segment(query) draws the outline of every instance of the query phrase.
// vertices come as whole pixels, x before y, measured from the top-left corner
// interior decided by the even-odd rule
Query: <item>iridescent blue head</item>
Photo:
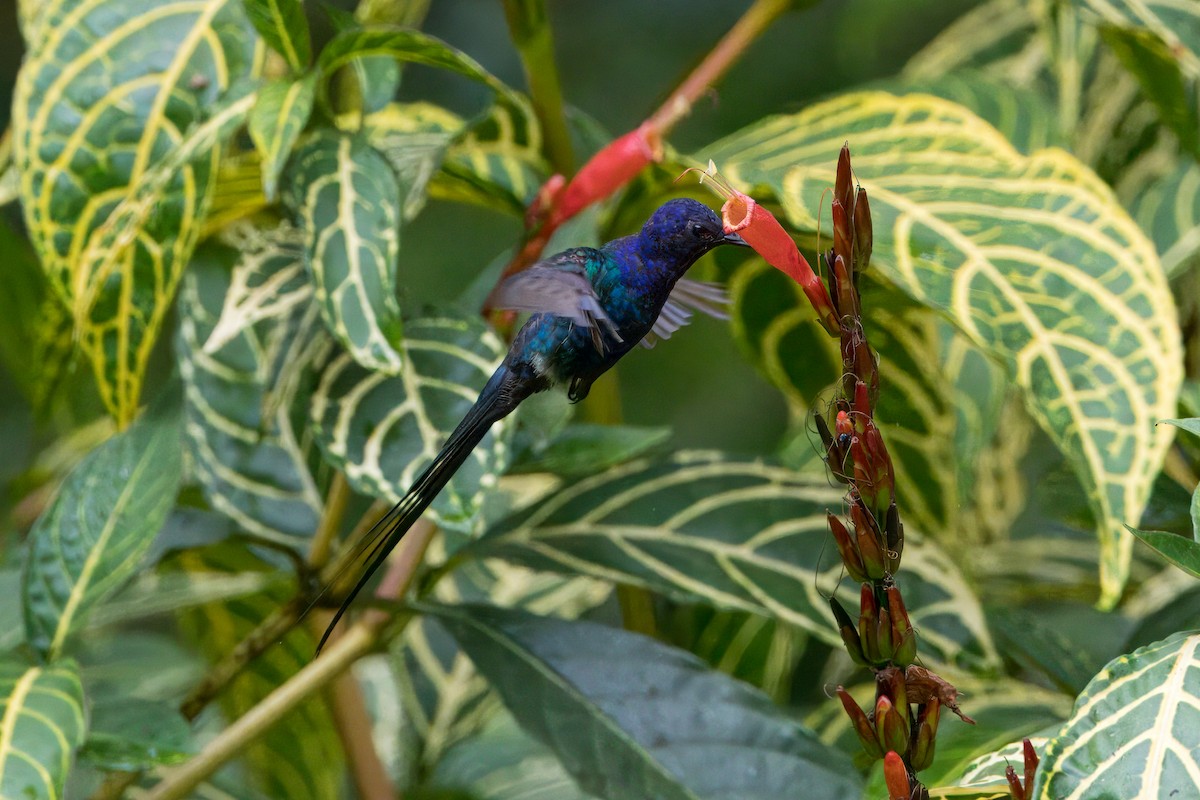
[[[688,198],[672,199],[659,207],[643,227],[639,237],[639,242],[643,257],[657,261],[667,260],[678,264],[681,273],[700,257],[715,247],[724,244],[747,245],[738,234],[725,234],[721,220],[715,212],[703,204]]]

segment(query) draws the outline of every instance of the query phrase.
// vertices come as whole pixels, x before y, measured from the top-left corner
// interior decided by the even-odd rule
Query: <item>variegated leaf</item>
[[[317,75],[311,74],[294,80],[282,79],[269,83],[259,91],[258,98],[248,120],[248,130],[256,148],[262,157],[262,174],[264,193],[268,200],[275,199],[280,174],[302,130],[308,122],[315,96]]]
[[[1200,260],[1200,166],[1195,163],[1184,163],[1176,166],[1172,172],[1147,186],[1135,197],[1130,205],[1131,214],[1154,241],[1167,274],[1173,278],[1186,271]]]
[[[1181,633],[1115,659],[1098,674],[1078,698],[1072,716],[1045,748],[1032,795],[1039,800],[1076,800],[1104,796],[1127,798],[1185,797],[1200,794],[1200,658],[1200,632]]]
[[[466,413],[503,356],[504,348],[498,337],[478,319],[425,318],[411,321],[402,344],[402,368],[398,375],[390,376],[364,369],[348,354],[340,354],[325,368],[312,400],[311,417],[317,440],[334,465],[343,470],[354,489],[396,502],[442,447],[445,439]],[[431,507],[441,524],[460,528],[471,525],[487,490],[494,486],[510,460],[511,424],[505,419],[494,426],[463,467],[459,469]]]
[[[74,309],[107,406],[122,424],[129,422],[136,411],[142,371],[183,267],[199,234],[219,158],[217,142],[205,140],[156,180],[150,174],[173,153],[188,149],[186,141],[229,86],[253,72],[257,41],[238,0],[207,0],[193,4],[164,0],[149,4],[128,0],[55,1],[44,4],[37,18],[42,34],[31,40],[31,51],[19,75],[14,100],[15,147],[26,221],[53,287]],[[121,204],[130,212],[122,221],[109,219]],[[146,198],[132,198],[140,185]]]
[[[249,533],[294,547],[314,533],[323,507],[322,492],[308,465],[313,450],[304,427],[293,419],[299,373],[328,350],[329,342],[322,330],[303,263],[299,232],[285,226],[270,232],[244,227],[221,243],[207,243],[197,250],[179,296],[180,332],[177,347],[185,393],[186,433],[196,476],[210,505]]]
[[[1010,766],[1017,770],[1019,775],[1023,775],[1024,753],[1024,741],[1016,741],[971,761],[956,782],[960,786],[974,788],[992,786],[1003,788],[1005,797],[1011,797],[1005,775],[1006,768]],[[1045,736],[1029,736],[1028,738],[1036,753],[1042,754],[1049,739]]]
[[[27,642],[51,660],[61,655],[69,636],[80,630],[89,611],[131,579],[174,504],[182,472],[177,416],[156,411],[92,451],[70,474],[50,507],[40,516],[32,532],[23,579],[22,594]]]
[[[19,198],[19,178],[16,167],[13,162],[12,143],[12,133],[10,128],[0,135],[0,208]]]
[[[423,606],[444,623],[493,686],[523,728],[551,748],[584,790],[610,800],[638,797],[684,800],[780,797],[802,785],[808,799],[848,800],[862,796],[860,780],[844,754],[820,743],[811,732],[753,688],[709,669],[694,656],[643,636],[590,622],[561,620],[493,606]]]
[[[661,463],[635,462],[568,485],[534,506],[490,528],[482,538],[458,553],[456,559],[499,557],[537,569],[579,574],[650,588],[682,600],[756,613],[787,622],[831,643],[841,645],[826,597],[836,589],[846,604],[857,604],[857,589],[844,582],[824,512],[841,508],[842,494],[826,482],[759,462],[734,460],[709,453],[685,453]],[[909,532],[899,581],[920,637],[922,658],[977,669],[994,669],[998,658],[977,600],[955,565],[931,542]]]
[[[521,216],[550,173],[549,165],[541,154],[542,134],[528,100],[518,96],[499,97],[483,118],[471,126],[448,150],[443,167],[430,189],[434,195],[458,201],[475,203]]]
[[[294,73],[301,73],[311,62],[311,40],[302,0],[244,0],[247,16],[269,46],[283,56]]]
[[[988,0],[971,9],[942,31],[909,60],[904,69],[904,76],[915,81],[933,81],[966,69],[986,70],[990,75],[1005,76],[1011,85],[1026,87],[1045,64],[1045,43],[1036,35],[1039,22],[1034,5],[1030,0]]]
[[[239,752],[255,784],[266,797],[294,800],[336,800],[342,796],[343,752],[331,712],[325,699],[317,694],[279,718],[269,730],[257,736]],[[292,595],[293,587],[276,585],[272,590],[180,612],[179,623],[186,637],[211,661],[216,661],[229,652]],[[220,695],[221,706],[230,720],[239,718],[311,662],[315,641],[307,629],[300,625],[292,630],[229,682]],[[265,565],[241,549],[225,545],[199,551],[193,550],[179,555],[176,566],[191,573],[215,572],[220,575],[265,570]]]
[[[401,371],[400,343],[402,327],[396,281],[401,209],[396,176],[386,159],[360,136],[324,131],[303,144],[290,161],[287,174],[289,201],[299,216],[305,236],[305,262],[311,271],[317,300],[327,327],[358,363],[392,375]]]
[[[87,729],[83,690],[75,661],[61,660],[50,667],[31,667],[15,661],[0,661],[0,797],[34,800],[57,800],[62,797],[75,750],[84,740]]]
[[[1153,422],[1172,413],[1182,378],[1180,341],[1172,298],[1154,249],[1097,176],[1065,152],[1045,149],[1023,157],[989,125],[960,106],[935,98],[870,92],[846,95],[792,116],[770,118],[707,149],[730,178],[746,186],[765,186],[780,199],[793,225],[815,230],[823,189],[833,184],[836,151],[847,138],[853,144],[856,174],[870,195],[875,231],[875,260],[884,274],[918,301],[944,312],[975,343],[1006,366],[1034,416],[1070,460],[1089,494],[1099,525],[1102,560],[1102,604],[1115,604],[1127,577],[1132,540],[1122,524],[1137,522],[1172,435]]]
[[[461,118],[444,108],[430,103],[392,103],[365,119],[365,128],[369,143],[387,158],[396,173],[401,189],[401,199],[405,221],[413,218],[424,205],[427,187],[441,165],[446,149],[455,137],[459,135],[465,124]]]
[[[1084,9],[1090,18],[1121,28],[1145,30],[1163,42],[1183,72],[1193,78],[1200,78],[1200,7],[1185,0],[1074,0],[1074,4]]]
[[[595,795],[585,793],[570,776],[553,752],[523,731],[507,713],[500,713],[479,733],[454,745],[436,765],[422,787],[447,792],[459,791],[476,800],[596,800]]]
[[[447,70],[482,83],[502,95],[514,95],[513,91],[470,57],[438,39],[415,29],[394,27],[383,25],[371,25],[340,31],[322,50],[318,63],[325,74],[331,74],[340,68],[363,58],[386,56],[401,62],[416,63]]]
[[[950,548],[961,535],[960,515],[971,507],[975,461],[994,433],[1006,384],[999,370],[937,315],[889,287],[863,283],[867,338],[880,357],[881,389],[875,416],[884,434],[894,466],[903,519],[917,529],[943,539]],[[817,322],[796,283],[758,259],[750,259],[729,280],[735,337],[748,349],[755,364],[785,395],[800,433],[794,446],[806,454],[820,444],[810,432],[809,413],[826,411],[819,401],[842,372],[839,347]]]

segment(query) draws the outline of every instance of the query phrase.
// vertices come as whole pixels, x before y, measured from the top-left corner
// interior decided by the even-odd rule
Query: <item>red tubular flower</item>
[[[884,771],[885,781],[889,796],[889,800],[909,800],[912,792],[906,767],[901,756],[894,751],[889,751],[884,757]]]
[[[880,758],[883,753],[879,746],[877,733],[871,722],[849,693],[839,684],[836,693],[850,719],[864,751],[873,759]]]
[[[592,203],[610,196],[631,180],[646,166],[661,159],[663,150],[661,136],[658,130],[649,123],[644,123],[636,129],[619,137],[603,148],[584,165],[563,190],[548,220],[549,226],[556,227]]]
[[[726,233],[738,233],[769,264],[785,273],[800,285],[827,331],[832,335],[837,336],[840,329],[835,311],[827,290],[775,216],[749,196],[733,188],[717,175],[715,163],[710,162],[709,169],[702,174],[701,181],[711,184],[719,195],[726,200],[721,210]]]

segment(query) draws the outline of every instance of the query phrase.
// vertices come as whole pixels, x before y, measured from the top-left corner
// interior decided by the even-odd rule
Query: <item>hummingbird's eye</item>
[[[693,223],[691,226],[691,232],[693,236],[702,240],[710,240],[714,238],[714,233],[700,223]]]

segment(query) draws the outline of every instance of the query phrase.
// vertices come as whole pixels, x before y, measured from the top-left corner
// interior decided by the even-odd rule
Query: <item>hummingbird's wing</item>
[[[604,335],[611,336],[617,343],[622,340],[614,324],[603,308],[588,278],[585,266],[587,255],[579,249],[565,252],[539,262],[503,281],[493,292],[489,299],[489,305],[494,308],[550,314],[566,318],[590,330],[592,340],[598,351],[605,352]]]
[[[680,278],[673,288],[651,330],[640,342],[643,347],[653,348],[658,341],[669,339],[673,333],[691,321],[694,311],[698,311],[718,319],[725,320],[729,319],[727,308],[730,301],[725,289],[720,284],[690,280],[686,278]]]

